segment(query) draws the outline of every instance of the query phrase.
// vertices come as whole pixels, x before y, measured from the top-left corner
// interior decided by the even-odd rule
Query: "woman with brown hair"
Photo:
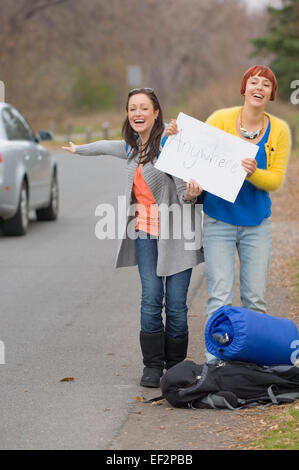
[[[197,236],[201,233],[201,224],[200,209],[195,207],[196,198],[201,192],[199,185],[192,180],[187,184],[156,169],[154,165],[159,155],[165,135],[162,110],[154,90],[146,87],[129,91],[126,107],[127,116],[123,125],[123,141],[100,141],[89,144],[77,146],[71,143],[65,150],[82,155],[110,155],[127,160],[127,180],[126,199],[127,207],[134,210],[132,215],[127,211],[126,229],[118,248],[116,267],[137,265],[142,285],[140,343],[143,357],[144,369],[140,384],[151,388],[159,386],[164,367],[168,368],[185,359],[188,345],[187,294],[193,267],[203,261],[201,245],[189,250],[185,245],[193,240],[185,238],[184,224],[192,225]],[[163,211],[161,207],[176,205],[181,213],[185,204],[190,204],[189,221],[185,217],[177,218],[169,211]],[[133,233],[129,233],[132,216],[136,216]],[[173,236],[178,224],[182,229],[180,237]],[[162,314],[164,303],[166,318],[165,326],[162,318]],[[163,238],[162,233],[166,226],[168,236]]]

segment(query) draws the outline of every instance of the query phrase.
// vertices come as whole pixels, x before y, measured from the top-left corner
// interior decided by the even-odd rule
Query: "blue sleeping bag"
[[[291,320],[283,318],[279,318],[266,314],[262,314],[240,307],[223,306],[215,311],[213,315],[208,319],[205,330],[205,339],[207,351],[218,358],[226,360],[234,360],[246,362],[253,362],[262,365],[292,364],[295,362],[294,355],[294,349],[299,347],[299,332],[296,326]]]

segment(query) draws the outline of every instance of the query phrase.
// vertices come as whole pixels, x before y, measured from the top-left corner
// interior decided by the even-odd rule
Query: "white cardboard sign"
[[[236,136],[230,134],[180,112],[177,121],[179,133],[168,138],[155,165],[155,167],[162,171],[187,181],[191,178],[197,181],[205,190],[230,202],[234,202],[247,174],[241,164],[241,160],[245,158],[255,158],[258,149],[257,145],[247,142]]]

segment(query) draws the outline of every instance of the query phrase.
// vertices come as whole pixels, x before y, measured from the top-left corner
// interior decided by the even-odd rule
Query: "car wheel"
[[[48,206],[44,208],[38,209],[36,211],[37,220],[41,221],[44,220],[42,221],[48,220],[46,221],[56,220],[58,216],[59,204],[59,191],[57,173],[55,172],[52,179],[51,186],[51,190],[50,201]]]
[[[21,236],[26,234],[28,226],[29,220],[28,194],[27,184],[24,179],[21,188],[19,201],[18,208],[16,214],[12,218],[8,219],[2,221],[2,229],[5,235]]]

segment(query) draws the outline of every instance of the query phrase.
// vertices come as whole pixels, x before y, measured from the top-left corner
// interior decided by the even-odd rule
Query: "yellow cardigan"
[[[284,121],[272,115],[267,114],[270,120],[271,126],[268,142],[265,144],[265,148],[267,159],[267,169],[257,169],[252,176],[245,178],[258,188],[267,191],[272,191],[278,189],[284,180],[291,146],[291,136],[288,124]],[[232,134],[238,136],[236,129],[236,121],[241,107],[224,108],[216,111],[207,119],[206,123]]]

